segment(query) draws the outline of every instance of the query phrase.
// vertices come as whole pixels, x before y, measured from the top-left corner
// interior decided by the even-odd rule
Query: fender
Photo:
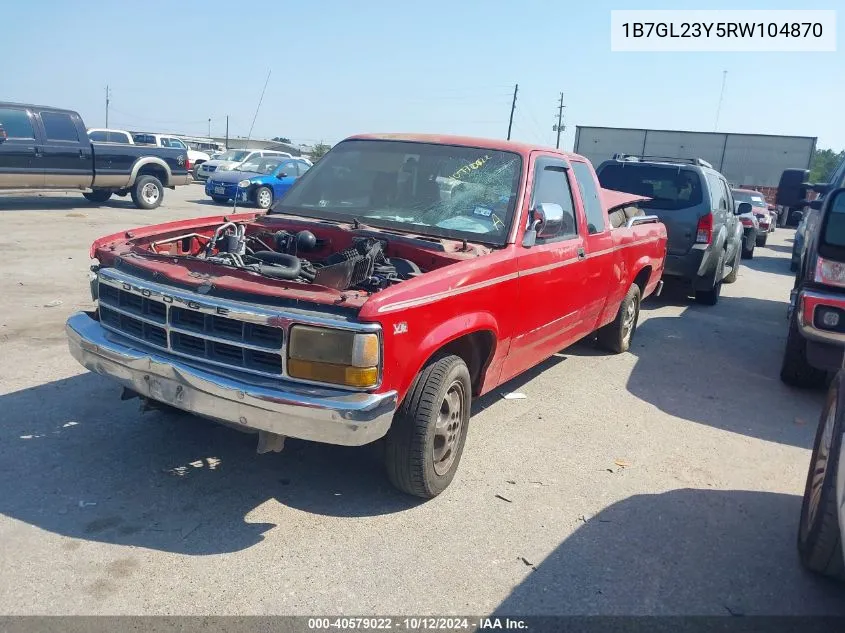
[[[151,165],[161,166],[166,172],[166,176],[167,182],[161,183],[165,186],[167,186],[171,179],[172,175],[171,169],[163,159],[157,157],[149,156],[138,159],[133,166],[130,177],[128,186],[131,187],[135,182],[139,172],[144,166]]]
[[[493,315],[488,312],[477,312],[459,315],[439,324],[433,329],[420,341],[418,346],[419,354],[414,357],[421,359],[412,368],[414,372],[408,372],[401,385],[397,385],[399,394],[403,398],[419,372],[437,351],[449,343],[465,335],[477,332],[488,331],[493,334],[493,346],[489,358],[482,360],[483,365],[480,369],[481,383],[484,383],[484,376],[502,346],[500,340],[498,323]]]

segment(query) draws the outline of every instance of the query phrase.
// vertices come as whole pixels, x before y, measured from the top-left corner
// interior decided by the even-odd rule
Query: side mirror
[[[277,178],[282,179],[288,177],[288,174],[285,172],[281,172],[277,174]]]
[[[533,211],[529,226],[524,237],[523,245],[527,247],[533,246],[537,238],[552,237],[558,234],[562,228],[564,211],[561,205],[554,203],[538,203]]]
[[[805,169],[788,169],[783,171],[780,179],[776,196],[776,204],[788,207],[799,207],[804,205],[807,196],[808,184],[806,181],[809,175],[809,171]]]
[[[822,207],[824,202],[823,199],[821,199],[817,198],[809,202],[808,205],[811,209],[816,210],[821,210]]]
[[[6,141],[8,137],[7,133],[4,128],[0,125],[0,144],[1,144]]]
[[[752,205],[747,202],[740,202],[737,206],[735,212],[736,215],[741,215],[752,212]]]

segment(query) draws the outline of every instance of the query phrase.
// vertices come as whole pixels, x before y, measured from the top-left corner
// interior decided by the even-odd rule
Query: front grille
[[[234,368],[253,373],[276,376],[282,376],[282,348],[284,333],[281,328],[249,322],[167,303],[158,296],[146,296],[139,294],[101,282],[98,288],[100,319],[103,326],[139,341],[178,355],[220,366]]]

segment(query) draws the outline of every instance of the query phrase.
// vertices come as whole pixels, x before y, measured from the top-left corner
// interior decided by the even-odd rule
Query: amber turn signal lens
[[[361,388],[374,387],[378,381],[378,367],[356,367],[319,362],[308,361],[290,358],[288,360],[287,372],[290,377],[318,382],[323,382]]]

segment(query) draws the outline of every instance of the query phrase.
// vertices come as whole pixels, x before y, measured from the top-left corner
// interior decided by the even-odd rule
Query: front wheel
[[[630,347],[630,343],[637,326],[641,296],[640,289],[636,284],[632,284],[620,306],[616,318],[612,322],[597,331],[597,340],[600,346],[614,353],[621,353],[627,351]]]
[[[789,327],[780,375],[782,382],[792,386],[806,388],[818,387],[824,384],[826,377],[826,371],[812,366],[807,359],[807,341],[799,332],[797,322],[797,310],[793,309],[790,318]]]
[[[763,234],[765,235],[759,236],[756,239],[756,246],[763,247],[766,245],[767,241],[768,234]]]
[[[269,209],[273,202],[273,191],[268,187],[263,186],[258,188],[255,194],[256,206],[261,209]]]
[[[162,183],[156,177],[149,175],[143,175],[138,177],[131,191],[131,195],[133,202],[139,209],[150,210],[158,208],[163,200],[164,194]]]
[[[386,439],[385,460],[388,477],[394,486],[406,493],[424,498],[433,498],[447,488],[454,476],[461,458],[467,434],[471,400],[471,381],[467,365],[459,356],[450,355],[441,357],[429,363],[418,375],[396,414]]]
[[[104,203],[110,199],[112,195],[112,192],[107,190],[94,190],[90,192],[83,193],[83,197],[89,201],[96,204],[100,204]]]
[[[754,254],[755,245],[755,241],[744,239],[742,243],[742,259],[752,259]]]
[[[705,290],[698,290],[695,294],[696,301],[701,304],[708,305],[716,305],[719,299],[721,292],[724,276],[724,259],[725,255],[723,250],[720,256],[718,264],[716,268],[714,285],[711,289]]]
[[[845,579],[845,572],[836,499],[836,480],[842,441],[842,417],[845,413],[840,401],[841,383],[845,377],[840,371],[828,392],[826,404],[821,416],[815,439],[803,498],[797,542],[801,563],[812,571],[839,579]]]

